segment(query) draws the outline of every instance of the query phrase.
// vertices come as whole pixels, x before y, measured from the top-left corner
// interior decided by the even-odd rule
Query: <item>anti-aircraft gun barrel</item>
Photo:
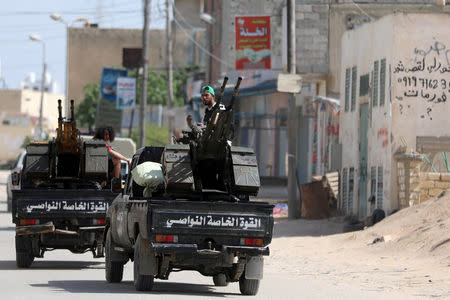
[[[73,123],[75,122],[74,111],[74,101],[73,98],[70,102],[70,109],[71,117],[70,122]]]
[[[60,98],[58,101],[58,122],[61,123],[63,119],[62,114],[62,107],[61,105],[62,101]]]
[[[234,105],[235,99],[237,96],[239,91],[239,87],[242,80],[242,77],[238,77],[238,79],[231,98],[230,103],[227,107],[227,111],[228,110],[232,109]]]
[[[222,101],[225,89],[228,79],[229,78],[225,76],[221,87],[219,96],[216,101],[219,106],[221,102]]]

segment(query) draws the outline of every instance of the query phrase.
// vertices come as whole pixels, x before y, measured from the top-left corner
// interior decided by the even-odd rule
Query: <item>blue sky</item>
[[[45,41],[47,70],[58,83],[60,93],[64,93],[66,42],[66,28],[64,24],[56,22],[49,17],[53,13],[59,13],[68,24],[79,18],[87,18],[92,23],[98,23],[101,28],[143,28],[143,0],[78,0],[74,1],[66,0],[13,0],[2,6],[0,13],[0,47],[1,75],[5,80],[7,88],[14,89],[20,88],[20,83],[29,72],[34,72],[40,78],[42,70],[42,45],[29,39],[29,34],[37,34]],[[165,0],[151,0],[152,5],[150,19],[150,28],[165,28]],[[84,23],[74,23],[73,27],[81,27]],[[0,87],[4,87],[1,82]]]

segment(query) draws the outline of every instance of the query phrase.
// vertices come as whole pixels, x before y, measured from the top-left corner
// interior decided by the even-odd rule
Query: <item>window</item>
[[[345,78],[345,109],[346,113],[349,109],[350,93],[350,68],[348,68],[346,69]]]
[[[353,111],[355,110],[356,102],[356,94],[357,76],[357,70],[356,66],[352,68],[352,80],[351,93],[352,91],[351,98],[351,111]]]
[[[347,168],[343,168],[342,175],[342,189],[341,196],[342,206],[342,210],[343,212],[347,212],[348,211],[347,202],[348,201],[347,186],[348,179]]]
[[[386,73],[386,59],[382,59],[381,61],[380,72],[380,106],[383,106],[385,102],[385,91]]]
[[[348,212],[351,213],[353,212],[353,206],[354,188],[354,168],[350,168],[349,170],[349,174],[348,193]]]
[[[383,205],[383,167],[378,167],[378,172],[377,195],[376,200],[377,198],[377,208],[378,208],[382,209]]]
[[[369,74],[365,74],[365,75],[360,76],[360,89],[359,96],[363,96],[368,95],[369,89]]]
[[[378,83],[379,69],[378,71],[379,65],[379,61],[375,61],[374,63],[373,80],[373,87],[372,100],[372,104],[373,106],[377,106],[378,104]]]

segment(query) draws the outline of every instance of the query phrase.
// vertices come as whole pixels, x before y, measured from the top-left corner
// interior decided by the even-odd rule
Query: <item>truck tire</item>
[[[34,260],[34,256],[32,250],[32,246],[31,241],[29,238],[18,236],[17,235],[15,240],[16,250],[16,266],[19,268],[29,268],[33,262]]]
[[[137,291],[151,291],[153,286],[154,280],[154,276],[152,275],[144,275],[140,274],[140,258],[141,254],[140,251],[142,243],[142,239],[140,234],[138,234],[134,249],[134,264],[133,268],[134,278],[134,285]]]
[[[112,252],[115,251],[113,247],[113,245],[111,241],[111,234],[109,229],[107,232],[106,239],[105,244],[106,242],[105,249],[105,275],[107,282],[112,283],[118,283],[122,281],[123,275],[124,264],[121,262],[112,261]]]
[[[241,294],[246,295],[256,295],[258,291],[259,287],[260,280],[258,279],[246,279],[245,277],[245,273],[243,273],[240,278],[239,281],[239,286]]]
[[[213,281],[215,286],[227,286],[228,284],[227,280],[226,279],[226,275],[222,273],[218,274],[213,276]]]

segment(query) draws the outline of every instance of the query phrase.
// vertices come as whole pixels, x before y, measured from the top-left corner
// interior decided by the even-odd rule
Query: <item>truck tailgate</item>
[[[165,201],[151,200],[149,203],[149,228],[151,228],[152,234],[161,234],[180,235],[180,240],[185,236],[190,236],[209,237],[216,239],[227,240],[228,244],[237,244],[240,238],[245,237],[260,238],[264,239],[264,244],[269,244],[271,240],[273,227],[273,206],[266,203],[252,202],[243,203],[215,202],[183,201],[179,200]]]
[[[13,216],[20,218],[38,218],[41,216],[48,218],[56,217],[60,218],[77,216],[78,217],[104,217],[106,211],[113,200],[117,195],[117,193],[113,193],[109,190],[44,190],[32,189],[34,190],[17,190],[13,191]]]

